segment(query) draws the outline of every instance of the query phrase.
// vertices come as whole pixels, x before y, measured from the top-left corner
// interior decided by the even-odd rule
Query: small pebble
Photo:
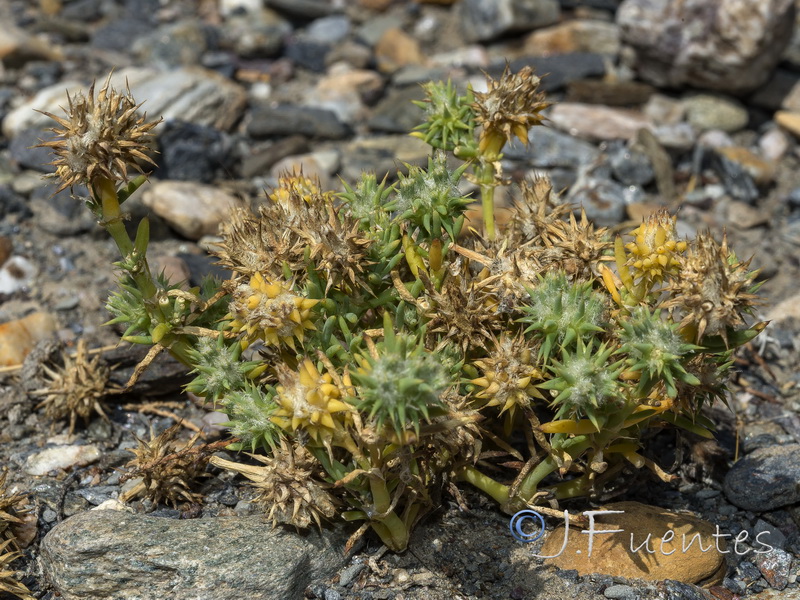
[[[614,600],[637,600],[637,595],[635,590],[631,586],[618,584],[608,587],[604,592],[604,597]]]

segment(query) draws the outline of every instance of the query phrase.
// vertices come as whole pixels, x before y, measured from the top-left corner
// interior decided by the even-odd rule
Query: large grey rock
[[[529,133],[529,144],[525,146],[515,138],[504,147],[503,153],[506,158],[526,161],[531,167],[546,168],[570,168],[574,169],[594,162],[600,156],[600,151],[593,144],[573,136],[548,127],[535,127]]]
[[[636,56],[636,68],[643,79],[660,86],[679,87],[687,85],[737,94],[749,92],[766,82],[790,40],[795,18],[794,0],[686,0],[679,2],[668,0],[624,0],[617,13],[617,21],[621,28],[622,40],[634,49]]]
[[[759,448],[737,462],[727,474],[724,484],[724,492],[731,503],[746,510],[761,512],[800,502],[800,444],[790,444],[788,445]]]
[[[304,590],[313,580],[330,577],[345,564],[343,550],[347,534],[338,530],[299,534],[283,529],[273,529],[259,517],[222,517],[210,519],[178,520],[146,516],[111,510],[99,510],[80,513],[56,526],[45,537],[42,543],[40,560],[45,576],[64,600],[232,600],[236,599],[261,600],[301,598]]]
[[[518,31],[528,31],[535,28],[555,24],[560,18],[560,8],[558,0],[464,0],[460,5],[461,26],[464,37],[470,42],[490,40],[506,33]]]
[[[199,67],[181,68],[168,71],[131,67],[115,72],[111,80],[112,86],[119,91],[126,90],[126,81],[136,101],[144,104],[140,111],[146,111],[149,118],[179,119],[188,122],[224,130],[229,130],[242,114],[247,100],[246,93],[242,87],[216,72]],[[40,90],[35,96],[9,113],[3,121],[3,133],[11,139],[24,129],[53,127],[54,122],[36,110],[46,111],[60,116],[64,115],[61,107],[68,106],[67,94],[86,93],[88,85],[73,81],[66,81]],[[102,85],[102,81],[97,81],[96,90]]]

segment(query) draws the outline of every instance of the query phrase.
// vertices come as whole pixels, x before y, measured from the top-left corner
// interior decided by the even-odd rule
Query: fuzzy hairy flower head
[[[359,355],[355,358],[361,366],[351,375],[356,385],[356,401],[358,409],[367,413],[369,419],[374,419],[379,431],[386,425],[391,427],[400,441],[404,439],[406,429],[411,426],[418,435],[421,419],[429,420],[433,411],[444,408],[440,396],[450,385],[452,380],[444,365],[446,361],[435,352],[428,352],[416,337],[403,334],[392,334],[385,338],[376,355]],[[460,370],[460,365],[450,365]]]
[[[594,339],[585,344],[580,337],[575,352],[562,351],[562,361],[553,360],[551,368],[554,377],[548,381],[539,385],[541,389],[554,390],[556,394],[551,403],[557,410],[555,419],[576,418],[588,418],[600,431],[608,408],[613,405],[618,393],[619,383],[617,379],[624,367],[622,360],[612,364],[607,363],[614,350],[604,344],[594,347]]]
[[[630,233],[636,239],[625,246],[630,255],[627,261],[627,265],[632,268],[632,274],[634,279],[645,277],[654,282],[661,282],[666,275],[674,275],[679,272],[680,264],[680,255],[687,249],[687,242],[676,240],[676,233],[675,224],[678,217],[670,215],[664,208],[651,215],[638,227]]]
[[[282,342],[295,350],[294,338],[303,343],[306,330],[314,330],[315,326],[311,320],[311,309],[318,301],[296,295],[286,286],[281,283],[267,281],[259,272],[250,277],[249,283],[243,283],[237,286],[233,293],[229,308],[231,321],[228,326],[235,331],[245,333],[242,342],[244,348],[260,339],[269,345],[279,346]]]
[[[39,145],[53,149],[57,157],[52,163],[56,168],[56,176],[62,181],[58,191],[79,184],[91,185],[98,177],[117,182],[127,181],[129,168],[142,172],[137,160],[156,165],[146,154],[148,139],[152,136],[151,131],[161,120],[147,123],[146,116],[138,116],[137,111],[141,105],[136,104],[128,88],[127,93],[119,93],[110,86],[110,74],[95,98],[95,82],[90,86],[87,97],[80,93],[73,97],[68,97],[68,107],[65,119],[46,112],[42,113],[57,122],[60,127],[51,129],[59,138]]]
[[[352,215],[359,223],[361,230],[368,231],[377,228],[385,229],[389,222],[389,212],[386,207],[388,197],[393,191],[393,186],[386,186],[386,177],[379,185],[375,173],[363,173],[355,188],[344,182],[345,191],[337,195],[346,205]]]
[[[664,308],[678,309],[683,316],[680,326],[688,331],[697,343],[706,335],[720,335],[727,345],[728,339],[728,329],[744,324],[743,315],[748,313],[760,302],[754,292],[759,288],[754,282],[758,272],[748,270],[750,260],[741,263],[728,248],[726,237],[721,245],[716,242],[709,231],[698,234],[685,256],[680,257],[680,277],[675,279],[669,289],[671,298],[663,304]]]
[[[335,431],[352,422],[352,407],[343,400],[350,394],[351,384],[347,374],[337,382],[332,373],[321,374],[313,362],[307,358],[300,363],[298,371],[293,372],[283,365],[278,371],[278,377],[280,384],[275,387],[276,393],[274,399],[278,406],[271,417],[271,421],[285,431],[293,432],[301,430],[307,434],[316,442],[329,447]]]
[[[468,164],[465,164],[454,172],[449,171],[447,167],[447,155],[438,149],[428,160],[428,169],[410,165],[407,177],[400,174],[396,189],[396,199],[388,204],[387,208],[396,212],[400,221],[408,220],[429,237],[439,238],[443,228],[453,240],[460,232],[466,207],[472,200],[463,196],[456,185]]]
[[[217,340],[205,337],[201,337],[196,344],[195,348],[188,351],[194,367],[191,373],[197,373],[196,377],[186,386],[186,390],[210,400],[216,405],[217,401],[235,391],[242,390],[250,379],[259,375],[265,369],[266,365],[255,361],[246,361],[240,360],[243,345],[236,343],[225,345],[224,337],[221,333]]]
[[[45,397],[36,407],[43,408],[45,416],[53,421],[69,417],[69,434],[73,432],[77,418],[87,421],[93,412],[107,419],[102,407],[102,399],[107,392],[106,387],[111,371],[98,355],[90,359],[84,339],[79,339],[74,358],[66,351],[63,355],[63,368],[43,366],[44,371],[49,380],[47,386],[34,392],[34,394]]]
[[[503,144],[515,136],[527,145],[529,128],[543,123],[544,118],[540,113],[551,104],[543,100],[545,95],[537,90],[541,80],[533,72],[531,66],[525,66],[517,73],[511,73],[508,64],[498,80],[488,77],[488,90],[484,93],[474,92],[475,100],[474,107],[478,124],[483,126],[479,143],[480,152],[499,152]]]
[[[663,381],[668,396],[674,399],[677,394],[677,380],[692,385],[699,385],[700,381],[694,376],[687,372],[682,363],[682,357],[698,347],[691,344],[687,344],[678,331],[679,326],[662,320],[660,311],[651,312],[645,307],[636,307],[632,312],[630,318],[620,322],[623,329],[620,337],[622,344],[621,351],[628,354],[629,369],[640,372],[637,394],[643,398],[657,382]]]
[[[536,366],[535,354],[530,346],[521,335],[514,337],[503,334],[494,346],[488,357],[474,361],[473,365],[480,370],[483,376],[470,381],[481,389],[474,395],[479,399],[489,399],[485,406],[501,406],[501,414],[508,410],[512,418],[518,408],[530,407],[531,397],[544,398],[533,384],[543,379],[543,374]]]
[[[142,478],[140,482],[120,496],[120,501],[125,502],[134,497],[144,497],[155,503],[167,503],[176,508],[180,502],[199,503],[202,499],[202,495],[192,491],[192,485],[199,478],[208,476],[205,469],[213,450],[206,446],[194,446],[201,436],[199,432],[184,444],[176,439],[182,428],[181,423],[177,423],[156,436],[151,427],[149,442],[136,437],[138,448],[128,450],[135,455],[127,464],[129,471],[122,479]]]
[[[224,426],[229,427],[232,435],[242,440],[235,444],[236,449],[249,448],[253,451],[260,447],[267,451],[271,450],[276,447],[282,436],[282,432],[272,419],[278,407],[275,398],[276,391],[269,386],[265,388],[246,380],[242,387],[226,394],[223,399],[224,409],[230,420]]]
[[[252,454],[251,457],[263,464],[263,466],[241,464],[215,457],[210,460],[216,466],[242,474],[252,482],[252,486],[258,490],[255,502],[269,508],[268,517],[272,519],[274,526],[279,523],[292,525],[298,528],[306,528],[315,522],[321,529],[322,519],[333,519],[337,511],[336,499],[327,491],[328,485],[321,482],[321,466],[313,456],[302,446],[296,444],[290,445],[284,440],[268,457]]]
[[[414,101],[415,104],[426,111],[426,122],[417,126],[411,135],[420,138],[432,147],[452,151],[458,146],[467,145],[473,141],[474,115],[472,105],[475,99],[470,88],[464,96],[459,94],[452,81],[445,82],[429,82],[423,85],[427,98],[423,101]]]
[[[605,320],[605,306],[603,296],[591,289],[591,282],[581,283],[570,283],[563,272],[549,272],[542,278],[537,286],[528,290],[530,298],[529,303],[521,308],[527,314],[520,321],[531,325],[524,331],[544,340],[540,352],[546,362],[555,346],[567,347],[576,341],[583,341],[598,332],[602,331]]]

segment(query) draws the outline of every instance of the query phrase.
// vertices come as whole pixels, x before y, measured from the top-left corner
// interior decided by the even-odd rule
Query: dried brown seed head
[[[47,386],[32,393],[45,397],[36,407],[43,408],[45,416],[54,421],[70,417],[69,433],[72,435],[78,416],[86,423],[93,412],[107,420],[102,404],[103,397],[113,391],[106,388],[110,373],[110,370],[99,355],[90,358],[84,339],[79,339],[73,358],[68,351],[63,353],[63,367],[43,365],[44,371],[49,380]]]
[[[147,154],[148,148],[147,142],[153,129],[161,120],[147,123],[146,116],[139,116],[137,112],[141,105],[137,105],[131,95],[129,87],[123,95],[110,87],[110,74],[95,98],[95,82],[89,88],[87,97],[81,93],[69,98],[65,119],[47,112],[43,113],[57,122],[60,127],[51,129],[59,138],[39,145],[52,148],[57,157],[52,163],[56,168],[56,176],[62,181],[58,191],[79,184],[91,185],[98,177],[117,182],[127,181],[129,167],[142,173],[139,161],[156,165]]]

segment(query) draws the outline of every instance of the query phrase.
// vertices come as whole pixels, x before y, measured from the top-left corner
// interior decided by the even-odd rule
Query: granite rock
[[[338,530],[298,534],[282,528],[274,529],[259,516],[179,520],[132,514],[116,510],[96,510],[78,514],[53,528],[42,541],[41,565],[47,579],[64,600],[139,600],[145,598],[169,598],[173,600],[228,600],[233,597],[251,600],[270,600],[276,598],[300,598],[312,579],[329,577],[345,563],[343,551],[346,535]]]

